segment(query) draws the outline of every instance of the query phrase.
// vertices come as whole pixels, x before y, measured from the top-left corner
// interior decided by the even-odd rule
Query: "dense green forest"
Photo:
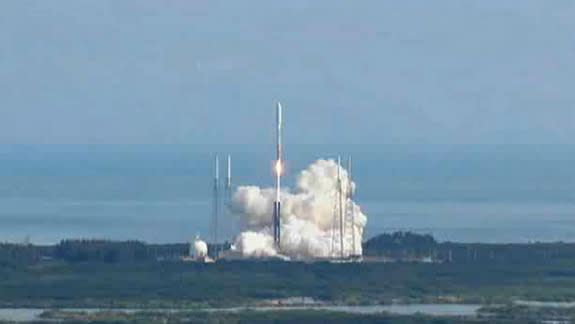
[[[366,260],[377,261],[413,262],[470,263],[531,263],[567,261],[575,259],[575,243],[563,243],[499,244],[438,242],[430,235],[423,235],[406,232],[396,232],[378,235],[364,242],[363,247]],[[0,243],[0,265],[31,265],[40,263],[44,261],[58,260],[70,263],[101,262],[114,264],[121,263],[145,263],[163,261],[175,261],[188,254],[189,248],[188,244],[148,244],[137,241],[75,240],[63,240],[58,245],[44,246]]]
[[[548,300],[575,300],[575,262],[542,263],[519,266],[515,264],[486,264],[482,265],[458,263],[350,263],[346,264],[285,262],[252,262],[236,261],[211,264],[174,262],[134,263],[116,263],[94,262],[73,263],[57,262],[42,263],[32,266],[4,266],[0,268],[0,306],[67,307],[188,307],[245,305],[272,298],[281,298],[295,296],[308,296],[330,303],[356,304],[389,303],[393,301],[418,302],[452,302],[491,303],[506,302],[514,298]]]
[[[505,244],[471,243],[438,242],[430,235],[423,235],[406,232],[396,232],[388,234],[382,234],[374,237],[364,243],[364,256],[402,261],[420,261],[427,257],[429,261],[457,263],[497,263],[501,264],[510,263],[521,263],[534,264],[544,262],[570,261],[575,259],[575,243],[552,242],[553,243]]]
[[[214,264],[206,264],[180,261],[179,256],[187,254],[187,244],[151,245],[140,242],[117,242],[90,240],[66,240],[54,246],[41,246],[6,244],[0,245],[0,306],[61,307],[182,307],[227,306],[253,304],[269,299],[296,296],[308,296],[327,303],[356,304],[390,303],[394,301],[415,302],[443,302],[504,303],[517,298],[547,300],[575,300],[575,244],[556,243],[514,244],[470,244],[438,242],[430,236],[407,233],[394,233],[377,236],[365,243],[366,260],[386,260],[395,262],[370,262],[335,264],[327,262],[290,262],[220,261]],[[426,258],[427,262],[419,262],[419,258]]]

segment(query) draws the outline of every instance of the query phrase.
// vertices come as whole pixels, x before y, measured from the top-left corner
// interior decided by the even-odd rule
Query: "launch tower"
[[[219,226],[220,200],[219,183],[219,157],[216,153],[214,161],[214,179],[213,188],[212,224],[212,246],[214,247],[214,251],[213,255],[216,259],[219,252],[218,249],[219,240],[218,242]]]

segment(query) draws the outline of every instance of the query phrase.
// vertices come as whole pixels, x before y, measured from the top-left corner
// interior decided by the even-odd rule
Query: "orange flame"
[[[277,175],[281,175],[283,171],[283,166],[281,160],[277,160],[279,161],[276,161],[275,167],[275,171]]]

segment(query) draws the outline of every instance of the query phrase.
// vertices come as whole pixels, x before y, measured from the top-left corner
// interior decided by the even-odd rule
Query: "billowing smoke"
[[[361,243],[363,231],[367,218],[361,211],[360,207],[350,200],[346,194],[351,190],[355,190],[355,183],[349,181],[347,171],[339,166],[342,192],[341,205],[338,193],[338,164],[332,160],[318,160],[300,173],[297,178],[296,188],[292,191],[282,190],[281,195],[282,202],[281,217],[281,253],[274,248],[272,228],[272,216],[275,193],[273,188],[262,188],[255,186],[242,186],[237,189],[232,198],[232,211],[241,215],[242,232],[235,241],[235,250],[247,257],[273,257],[281,254],[294,258],[321,258],[341,255],[339,216],[336,211],[340,208],[345,212],[347,206],[353,208],[355,222],[344,227],[344,256],[362,255]],[[352,236],[352,227],[355,234]],[[355,236],[355,244],[352,242]]]
[[[193,253],[195,258],[201,258],[206,257],[208,252],[208,248],[206,242],[201,240],[198,238],[197,237],[193,244],[194,249]]]

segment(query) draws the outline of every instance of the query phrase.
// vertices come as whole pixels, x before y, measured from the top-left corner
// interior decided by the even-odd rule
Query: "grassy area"
[[[516,299],[559,301],[574,301],[575,295],[575,244],[559,243],[515,244],[486,244],[438,243],[431,236],[400,232],[379,235],[364,243],[367,258],[399,260],[395,263],[346,263],[342,264],[285,262],[221,261],[214,264],[188,263],[179,262],[179,256],[188,252],[185,244],[151,245],[140,242],[119,242],[92,240],[66,240],[55,246],[0,244],[0,307],[102,307],[125,308],[187,308],[220,307],[255,304],[266,300],[298,296],[308,296],[327,303],[350,304],[371,304],[390,303],[394,301],[432,303],[436,302],[503,303]],[[438,263],[404,262],[423,258],[432,259]]]
[[[0,267],[0,306],[5,307],[25,306],[30,307],[194,307],[243,305],[267,299],[297,296],[308,296],[328,302],[349,304],[388,303],[398,299],[409,302],[443,302],[447,300],[474,303],[505,302],[515,298],[547,300],[575,300],[575,262],[561,262],[523,266],[511,264],[486,264],[479,266],[472,264],[370,263],[352,264],[260,262],[220,262],[212,264],[179,263],[175,262],[135,264],[77,263],[72,264],[56,262],[33,266],[9,267]]]

